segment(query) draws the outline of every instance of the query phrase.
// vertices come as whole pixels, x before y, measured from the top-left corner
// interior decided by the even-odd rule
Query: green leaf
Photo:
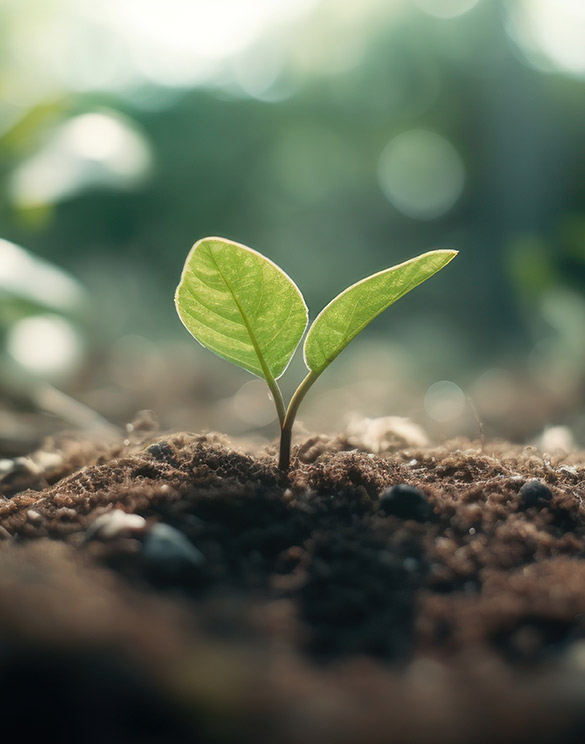
[[[397,300],[445,266],[458,252],[453,250],[438,250],[429,252],[366,278],[346,289],[326,306],[314,321],[305,340],[304,349],[305,364],[314,375],[320,374],[363,329],[375,318]]]
[[[289,277],[272,262],[250,248],[222,238],[212,237],[197,241],[188,255],[175,297],[177,311],[185,327],[202,345],[229,361],[270,382],[280,377],[285,370],[305,330],[308,320],[307,309],[300,291]]]

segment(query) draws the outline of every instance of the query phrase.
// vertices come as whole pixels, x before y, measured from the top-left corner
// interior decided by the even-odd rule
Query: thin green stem
[[[281,424],[280,453],[279,451],[279,469],[285,472],[289,470],[290,465],[292,434],[292,429],[299,406],[310,388],[321,373],[319,372],[310,371],[298,387],[291,399],[282,423]]]
[[[285,406],[282,394],[277,382],[273,377],[267,377],[266,381],[273,398],[278,414],[279,424],[281,428],[284,426],[285,416]]]

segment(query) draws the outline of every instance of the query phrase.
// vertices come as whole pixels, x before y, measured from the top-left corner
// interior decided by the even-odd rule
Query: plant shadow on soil
[[[218,434],[159,434],[143,421],[125,442],[97,443],[64,434],[50,441],[0,480],[0,696],[16,730],[62,741],[83,741],[168,742],[478,742],[489,741],[578,742],[585,736],[585,516],[581,505],[585,453],[548,457],[501,441],[485,446],[458,440],[439,447],[396,446],[376,456],[345,435],[312,438],[302,445],[288,478],[277,471],[272,453],[240,451]]]

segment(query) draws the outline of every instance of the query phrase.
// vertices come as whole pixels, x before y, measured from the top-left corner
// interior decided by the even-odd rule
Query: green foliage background
[[[340,290],[366,275],[433,248],[457,248],[461,254],[446,273],[408,300],[372,332],[404,345],[431,370],[428,378],[453,377],[455,369],[471,372],[530,355],[542,340],[552,338],[561,351],[572,345],[572,373],[581,377],[585,368],[585,340],[575,347],[570,317],[560,314],[552,324],[545,299],[568,292],[581,308],[585,299],[585,75],[528,61],[509,34],[511,4],[481,0],[468,12],[449,19],[431,17],[415,1],[385,5],[401,11],[385,12],[372,0],[352,29],[350,18],[332,25],[332,3],[315,3],[315,12],[288,34],[279,84],[285,93],[263,101],[239,89],[224,67],[205,83],[172,87],[144,79],[131,86],[77,88],[54,81],[38,84],[36,95],[17,95],[40,72],[14,57],[18,30],[30,23],[50,29],[50,11],[39,3],[7,3],[0,12],[0,90],[0,234],[73,272],[90,290],[94,303],[93,331],[100,339],[115,339],[132,332],[157,341],[183,337],[171,301],[185,255],[194,241],[206,235],[223,235],[261,251],[294,277],[306,297],[312,317]],[[104,109],[125,115],[142,134],[153,155],[150,177],[126,190],[94,185],[50,203],[22,206],[10,191],[14,173],[46,144],[58,125],[77,115]],[[453,207],[435,219],[417,219],[400,212],[383,194],[376,175],[381,152],[394,136],[413,129],[437,132],[455,147],[465,166],[465,189]],[[313,66],[298,61],[319,51]],[[351,41],[359,41],[359,54],[351,52]]]

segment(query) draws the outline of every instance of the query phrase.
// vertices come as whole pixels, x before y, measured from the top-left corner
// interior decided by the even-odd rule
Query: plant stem
[[[319,372],[310,371],[299,386],[292,397],[281,425],[280,449],[279,454],[279,469],[286,472],[290,469],[290,464],[292,433],[292,428],[299,406],[308,391],[321,373]]]
[[[281,428],[280,441],[279,458],[278,467],[283,472],[287,472],[290,467],[291,441],[292,433],[292,426],[285,429],[284,427]]]
[[[274,378],[270,377],[265,379],[273,398],[277,411],[279,422],[281,429],[284,425],[285,417],[285,407],[282,394],[277,382]]]

